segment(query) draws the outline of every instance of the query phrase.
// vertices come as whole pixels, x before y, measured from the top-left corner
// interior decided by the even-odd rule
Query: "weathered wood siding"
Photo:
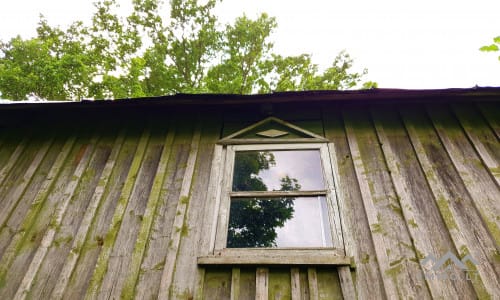
[[[0,111],[0,291],[1,299],[83,299],[151,298],[191,299],[342,299],[341,277],[334,267],[301,267],[245,266],[198,268],[196,257],[206,254],[213,223],[214,202],[206,199],[211,177],[215,146],[218,139],[264,118],[256,108],[220,108],[207,111],[157,111],[146,104],[140,111],[100,114],[69,112],[63,116],[30,112],[29,117]],[[419,104],[354,105],[348,104],[275,105],[275,116],[328,138],[333,145],[338,175],[338,196],[342,201],[341,214],[347,254],[354,256],[355,268],[351,270],[357,296],[361,299],[475,299],[494,299],[500,297],[500,102],[476,103]],[[440,257],[449,250],[460,258],[469,254],[480,263],[468,266],[477,275],[471,280],[442,280],[426,278],[419,260],[430,254]]]

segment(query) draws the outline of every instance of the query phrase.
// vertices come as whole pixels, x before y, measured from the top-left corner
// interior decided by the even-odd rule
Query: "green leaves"
[[[495,44],[491,44],[491,45],[481,47],[480,50],[480,51],[489,52],[499,51],[499,47]]]
[[[89,25],[77,20],[65,30],[52,26],[41,15],[36,38],[24,40],[19,37],[0,44],[0,92],[3,98],[24,99],[30,95],[51,100],[121,98],[164,95],[178,93],[224,93],[245,94],[281,91],[324,89],[349,89],[357,86],[366,72],[359,73],[351,71],[352,59],[344,51],[336,57],[330,67],[321,72],[308,54],[285,57],[274,53],[270,35],[277,27],[276,19],[264,14],[253,20],[243,15],[230,24],[221,27],[212,11],[218,1],[171,0],[168,17],[161,15],[166,12],[161,0],[132,0],[133,10],[129,16],[122,17],[117,14],[117,0],[100,0],[94,3],[95,12]]]
[[[481,47],[479,50],[485,52],[496,52],[500,50],[499,45],[500,47],[500,36],[496,36],[498,37],[493,38],[494,43],[492,44]],[[498,60],[500,61],[500,56],[498,56]]]

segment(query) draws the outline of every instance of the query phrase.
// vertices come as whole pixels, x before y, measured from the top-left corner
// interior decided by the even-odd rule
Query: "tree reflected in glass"
[[[236,199],[232,199],[231,203],[228,233],[227,247],[232,248],[259,247],[276,247],[276,239],[277,237],[276,228],[284,225],[286,221],[292,218],[294,213],[293,202],[294,198],[281,197],[270,199],[256,198]],[[274,153],[267,151],[250,151],[238,153],[235,162],[233,181],[233,191],[268,191],[267,187],[258,175],[260,171],[269,169],[269,167],[275,164]],[[286,176],[281,179],[281,191],[291,191],[300,189],[300,185],[296,179]]]

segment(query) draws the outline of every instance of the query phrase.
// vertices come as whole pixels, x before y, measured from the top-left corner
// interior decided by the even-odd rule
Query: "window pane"
[[[227,248],[272,247],[332,247],[331,235],[325,196],[316,197],[304,197],[256,198],[235,198],[231,199],[230,215],[227,244]]]
[[[235,153],[235,163],[233,179],[233,191],[268,191],[291,190],[321,190],[325,188],[322,172],[319,150],[308,150],[276,151],[239,151]]]

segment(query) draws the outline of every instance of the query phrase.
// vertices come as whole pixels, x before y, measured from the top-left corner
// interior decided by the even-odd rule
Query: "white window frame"
[[[291,143],[285,144],[282,140],[278,143],[257,144],[248,144],[226,145],[221,149],[221,171],[222,175],[216,196],[218,200],[217,218],[216,224],[211,241],[211,245],[214,253],[233,252],[242,253],[254,251],[258,251],[261,255],[267,250],[271,251],[278,250],[297,250],[304,249],[331,250],[338,251],[338,254],[344,255],[344,247],[340,217],[339,207],[336,194],[334,175],[334,166],[333,166],[328,143],[327,142],[313,143],[308,142],[304,143]],[[328,210],[328,217],[333,247],[328,247],[274,248],[226,248],[227,239],[231,198],[239,195],[250,194],[258,194],[255,192],[232,192],[232,183],[236,151],[254,151],[290,150],[319,150],[321,161],[322,171],[325,184],[325,190],[313,191],[309,191],[285,192],[281,191],[261,192],[263,196],[281,196],[285,195],[292,196],[299,196],[318,195],[325,196]]]

